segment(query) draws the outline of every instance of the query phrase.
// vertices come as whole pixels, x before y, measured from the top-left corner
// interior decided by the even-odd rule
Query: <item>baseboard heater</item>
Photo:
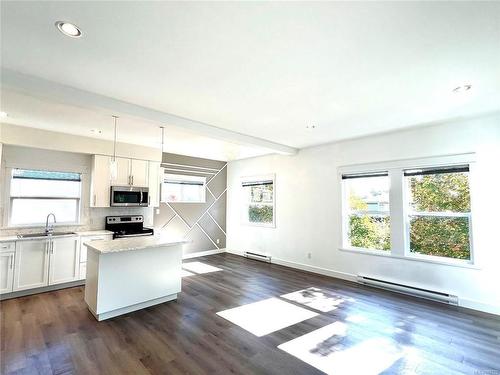
[[[246,251],[245,250],[244,255],[245,257],[251,259],[262,261],[264,262],[271,263],[271,256],[254,252]]]
[[[453,305],[458,305],[458,297],[447,293],[439,292],[421,288],[411,286],[387,281],[383,280],[360,275],[357,275],[357,282],[366,285],[379,288],[427,299],[441,302]]]

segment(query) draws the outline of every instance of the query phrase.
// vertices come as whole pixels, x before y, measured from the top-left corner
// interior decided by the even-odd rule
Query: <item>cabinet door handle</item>
[[[132,174],[131,179],[132,181],[131,185],[134,185],[134,177]]]
[[[14,256],[12,253],[10,256],[10,269],[13,269],[14,261]]]
[[[96,194],[94,194],[93,199],[93,205],[96,206]]]
[[[55,253],[53,251],[54,244],[52,240],[50,244],[52,245],[50,245],[51,249],[51,254]]]

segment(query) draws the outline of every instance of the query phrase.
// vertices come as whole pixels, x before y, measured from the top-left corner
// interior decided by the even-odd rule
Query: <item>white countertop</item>
[[[92,231],[86,231],[76,232],[78,235],[83,236],[88,236],[105,235],[112,235],[113,233],[112,231],[106,230],[94,230]]]
[[[89,231],[73,232],[76,234],[68,234],[68,235],[53,237],[55,238],[73,236],[85,236],[108,235],[112,235],[113,233],[112,231],[104,230],[92,230],[94,231]],[[0,236],[0,243],[3,242],[20,241],[33,240],[37,240],[42,239],[48,237],[36,237],[20,238],[16,236],[18,235],[11,235],[9,236]]]
[[[191,241],[181,240],[183,239],[173,239],[169,237],[158,235],[153,236],[143,236],[126,238],[122,238],[111,240],[98,240],[84,243],[85,246],[101,254],[118,252],[139,250],[156,247],[165,247],[188,243]]]

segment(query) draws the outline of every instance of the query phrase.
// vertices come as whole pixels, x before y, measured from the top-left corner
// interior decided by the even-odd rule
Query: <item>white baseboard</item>
[[[214,249],[216,250],[211,250],[198,252],[186,254],[183,254],[182,259],[187,259],[205,256],[223,253],[226,252],[226,249]]]
[[[273,257],[271,263],[273,263],[289,267],[306,271],[322,275],[341,279],[356,282],[356,275],[351,274],[332,270],[310,265],[294,262],[289,261]]]
[[[301,263],[289,261],[281,259],[274,257],[271,258],[271,263],[282,265],[288,267],[302,270],[314,273],[337,278],[350,281],[356,281],[356,275],[341,272]],[[240,256],[244,256],[244,252],[238,250],[230,249],[226,249],[226,252],[229,253]]]
[[[226,247],[225,251],[228,253],[240,256],[244,256],[244,252],[242,251],[231,249],[227,249]]]
[[[277,264],[296,269],[307,271],[318,274],[350,281],[356,282],[356,275],[332,270],[310,265],[294,262],[272,257],[271,263]],[[459,297],[459,306],[462,307],[497,315],[500,315],[500,306],[488,304],[478,301]],[[240,256],[244,256],[242,251],[231,249],[226,249],[226,252],[229,253]]]
[[[488,313],[498,315],[500,315],[500,306],[488,304],[475,300],[470,299],[462,298],[459,297],[459,306]]]

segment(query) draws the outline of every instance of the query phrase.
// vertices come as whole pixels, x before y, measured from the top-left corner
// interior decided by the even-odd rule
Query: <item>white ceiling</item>
[[[302,147],[463,116],[475,115],[500,109],[500,2],[132,2],[19,2],[1,1],[2,67],[91,92],[293,147]],[[31,126],[67,126],[66,121],[56,121],[60,114],[56,104],[51,118],[32,112],[24,117]],[[53,25],[56,20],[72,21],[82,29],[84,36],[77,40],[62,36]],[[138,143],[148,143],[153,135],[142,131],[141,122],[128,124],[131,135]],[[469,82],[474,86],[468,96],[452,94],[452,88]],[[82,122],[80,131],[84,133],[95,124]],[[20,104],[26,97],[18,97],[17,109],[28,112]],[[318,127],[312,132],[304,127],[312,123]]]
[[[113,119],[110,115],[84,108],[53,102],[6,90],[2,90],[2,106],[10,116],[4,121],[16,125],[31,127],[101,139],[112,140],[114,135]],[[139,118],[121,117],[117,121],[117,141],[127,143],[138,144],[161,149],[161,131],[160,126],[164,126],[164,151],[167,152],[219,160],[233,160],[268,154],[272,151],[266,148],[237,144],[195,134],[178,127],[161,124]],[[92,130],[101,131],[101,133],[96,132]]]

